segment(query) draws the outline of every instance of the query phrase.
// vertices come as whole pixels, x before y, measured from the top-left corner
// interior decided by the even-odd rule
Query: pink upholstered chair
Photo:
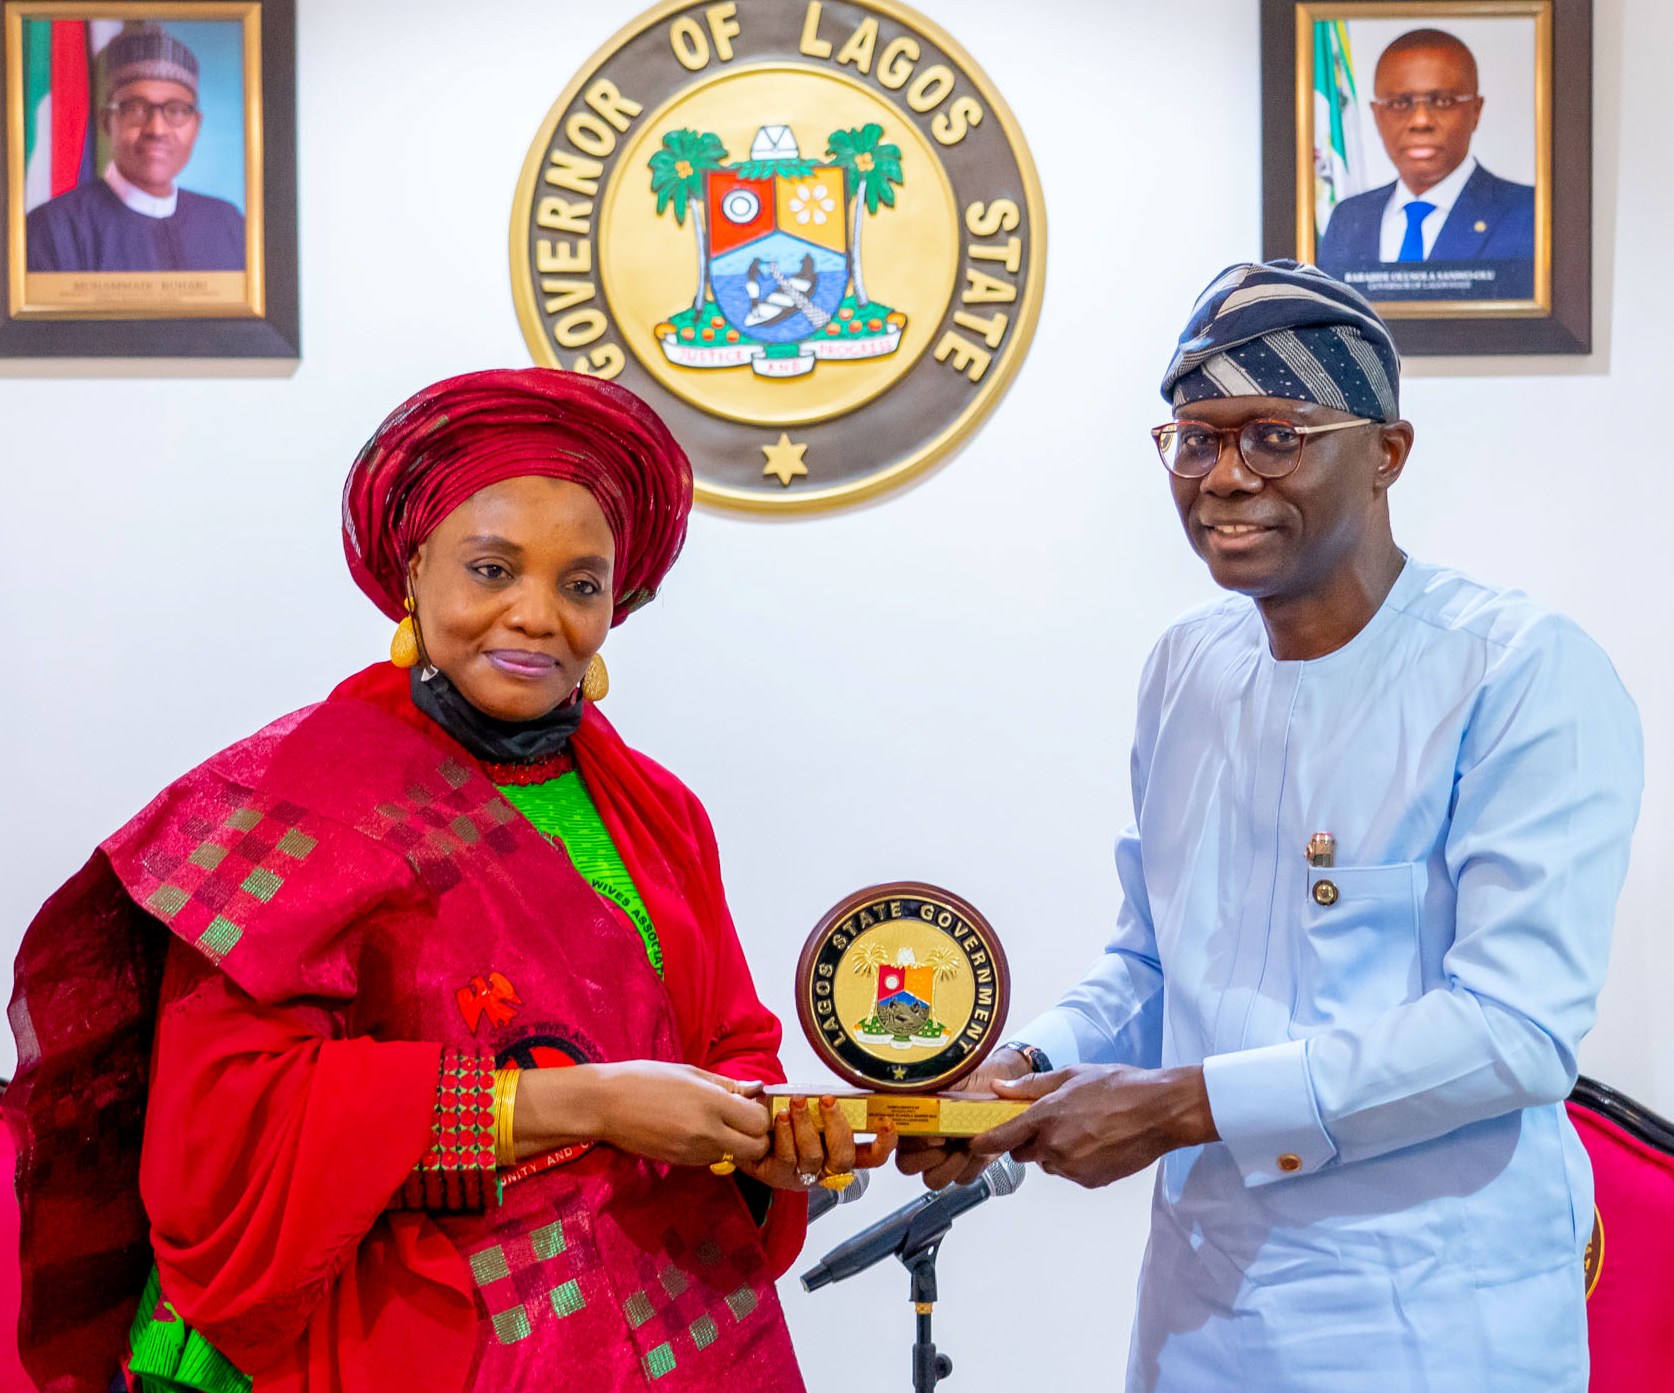
[[[35,1387],[21,1366],[17,1348],[17,1332],[20,1306],[19,1211],[13,1179],[16,1162],[15,1151],[8,1127],[0,1123],[0,1389],[25,1393]]]
[[[1589,1153],[1595,1175],[1596,1215],[1587,1261],[1589,1339],[1592,1368],[1590,1393],[1667,1393],[1674,1388],[1674,1125],[1626,1096],[1582,1076],[1568,1102],[1569,1113]]]

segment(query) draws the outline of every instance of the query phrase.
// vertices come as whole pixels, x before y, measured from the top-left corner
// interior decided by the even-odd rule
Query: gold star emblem
[[[806,443],[793,445],[787,433],[782,433],[777,444],[761,447],[767,462],[763,471],[764,476],[776,476],[784,487],[788,487],[794,477],[806,476],[809,471],[803,460],[808,447]]]

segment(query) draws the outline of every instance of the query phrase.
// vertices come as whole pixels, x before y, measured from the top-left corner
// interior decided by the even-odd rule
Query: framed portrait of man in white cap
[[[16,354],[295,356],[294,152],[291,0],[176,0],[102,5],[75,0],[0,0],[4,13],[6,256],[0,351]]]
[[[1263,0],[1265,252],[1311,262],[1362,292],[1393,325],[1405,352],[1585,352],[1590,341],[1590,0]]]

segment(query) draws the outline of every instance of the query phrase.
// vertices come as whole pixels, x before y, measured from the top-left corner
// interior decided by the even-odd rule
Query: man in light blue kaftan
[[[1125,904],[1107,952],[1056,1007],[1021,1032],[1054,1063],[1201,1064],[1220,1143],[1172,1150],[1161,1161],[1130,1367],[1133,1388],[1304,1390],[1584,1390],[1587,1382],[1582,1253],[1592,1226],[1591,1169],[1561,1104],[1575,1081],[1577,1044],[1592,1023],[1639,793],[1640,753],[1636,714],[1602,652],[1576,628],[1521,598],[1409,560],[1374,618],[1344,647],[1313,661],[1274,661],[1254,605],[1235,598],[1174,626],[1159,643],[1143,678],[1132,772],[1137,823],[1117,844]],[[1320,829],[1335,834],[1336,866],[1310,867],[1302,850]]]
[[[973,1145],[977,1161],[1004,1149],[1093,1187],[1160,1160],[1128,1370],[1129,1390],[1247,1393],[1586,1393],[1587,1359],[1582,1257],[1593,1219],[1590,1165],[1563,1108],[1594,1013],[1643,782],[1638,715],[1602,651],[1574,625],[1525,598],[1407,558],[1392,544],[1383,490],[1398,477],[1413,436],[1396,409],[1397,357],[1371,306],[1309,266],[1233,267],[1204,292],[1164,387],[1177,419],[1157,432],[1188,536],[1231,596],[1176,623],[1155,647],[1142,679],[1131,771],[1136,821],[1116,846],[1124,903],[1113,940],[1077,985],[994,1060],[997,1092],[1043,1101]],[[1320,832],[1332,836],[1335,857],[1304,854]]]

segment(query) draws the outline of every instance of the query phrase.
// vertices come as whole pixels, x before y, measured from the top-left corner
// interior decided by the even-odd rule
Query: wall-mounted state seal
[[[950,36],[895,0],[677,0],[642,14],[594,56],[561,95],[536,134],[519,182],[511,228],[512,293],[535,361],[620,381],[658,409],[692,457],[699,502],[775,513],[841,506],[903,484],[959,448],[998,402],[1028,351],[1044,289],[1045,223],[1038,177],[1015,120],[986,77]]]

